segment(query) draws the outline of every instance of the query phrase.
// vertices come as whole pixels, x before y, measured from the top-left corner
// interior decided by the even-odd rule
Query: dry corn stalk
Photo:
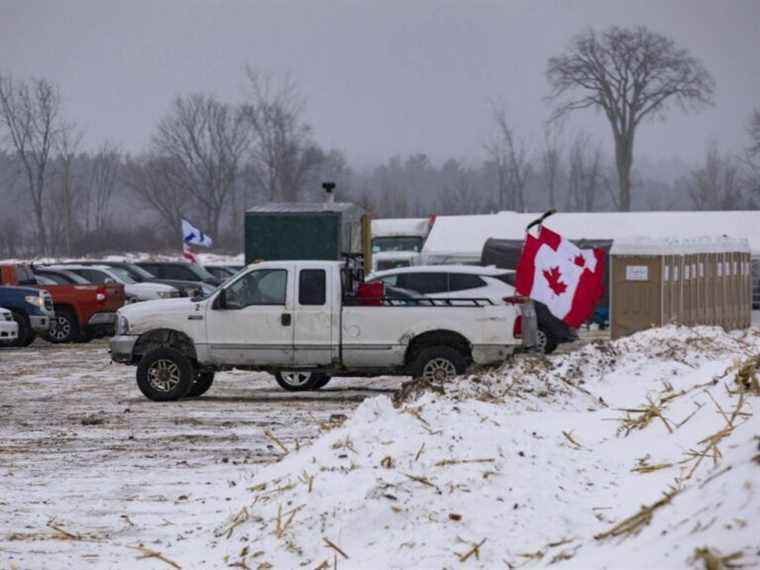
[[[671,434],[673,429],[668,421],[662,413],[661,406],[662,402],[655,404],[650,397],[647,397],[648,405],[640,408],[620,409],[620,411],[626,412],[626,416],[620,420],[622,425],[618,428],[618,433],[624,431],[627,437],[632,430],[642,430],[648,426],[652,420],[659,418]]]
[[[151,558],[155,558],[179,570],[181,570],[181,566],[177,563],[165,557],[162,553],[145,547],[141,544],[135,546],[128,546],[128,548],[134,549],[139,551],[143,554],[137,557],[138,560],[143,559]]]
[[[733,563],[743,557],[743,553],[739,551],[723,557],[719,553],[712,551],[709,547],[695,548],[693,559],[694,562],[701,560],[704,564],[705,570],[725,570],[744,566]]]
[[[235,528],[250,519],[249,513],[246,507],[243,507],[239,512],[232,517],[228,523],[214,533],[218,537],[226,535],[227,540],[230,538]]]
[[[648,525],[651,521],[655,511],[670,503],[674,497],[678,494],[679,490],[674,489],[664,494],[663,498],[649,506],[643,505],[637,513],[625,519],[611,528],[604,532],[594,535],[595,540],[602,540],[611,537],[637,535],[644,526]]]
[[[687,458],[680,463],[685,464],[692,463],[691,467],[683,478],[683,480],[687,480],[691,478],[706,457],[712,458],[714,466],[717,466],[722,456],[718,446],[722,440],[731,435],[736,427],[736,420],[747,415],[743,411],[745,397],[745,392],[740,392],[737,404],[730,416],[726,413],[714,399],[715,404],[726,422],[726,426],[717,432],[698,442],[702,448],[697,450],[692,449],[687,452]]]
[[[736,382],[743,391],[750,392],[755,395],[760,395],[760,383],[758,380],[757,372],[760,365],[760,356],[754,356],[746,361],[739,369],[736,374]]]
[[[462,554],[456,553],[460,561],[460,562],[464,562],[469,558],[474,555],[477,560],[479,560],[480,547],[486,542],[487,538],[485,538],[478,543],[473,543],[471,549],[466,552]]]

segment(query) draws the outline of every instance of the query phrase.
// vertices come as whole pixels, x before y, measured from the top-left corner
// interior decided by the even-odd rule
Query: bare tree
[[[123,168],[123,180],[125,184],[138,197],[141,202],[157,213],[166,227],[165,234],[170,237],[177,236],[177,241],[181,235],[181,218],[189,212],[191,198],[183,181],[182,166],[175,159],[147,154],[137,158],[126,158]]]
[[[680,179],[675,183],[686,189],[696,210],[732,210],[741,208],[743,204],[742,185],[737,164],[729,157],[722,157],[717,146],[713,141],[708,147],[703,165],[691,172],[689,176]]]
[[[566,53],[549,59],[546,73],[551,89],[550,99],[556,104],[552,117],[558,118],[578,109],[594,108],[603,110],[612,128],[614,141],[619,194],[619,209],[626,211],[631,210],[631,175],[636,130],[644,119],[663,116],[671,103],[684,110],[695,109],[713,103],[715,81],[703,64],[684,49],[677,47],[672,39],[653,32],[644,27],[629,29],[614,26],[600,33],[588,30],[574,37]]]
[[[528,152],[524,141],[518,140],[511,125],[508,120],[506,111],[502,105],[492,104],[492,116],[497,128],[493,139],[484,146],[496,170],[497,178],[498,205],[501,210],[525,211],[525,197],[524,193],[528,178],[532,172],[532,166],[528,158]]]
[[[151,146],[156,154],[171,160],[175,168],[176,179],[199,205],[204,216],[205,230],[214,237],[219,235],[219,221],[233,191],[233,187],[248,140],[241,111],[217,100],[213,96],[197,94],[187,96],[179,96],[174,100],[170,112],[162,118],[152,139]]]
[[[61,114],[62,104],[59,90],[56,85],[44,79],[34,79],[18,82],[9,76],[0,76],[0,121],[15,153],[22,165],[26,180],[27,191],[31,199],[34,212],[39,250],[43,252],[48,251],[48,234],[46,226],[45,213],[48,167],[62,128]]]
[[[251,135],[251,157],[258,186],[270,200],[296,201],[300,196],[309,172],[319,165],[324,156],[313,141],[311,128],[303,118],[305,102],[294,81],[290,76],[279,77],[247,66],[246,100],[243,107]]]
[[[585,133],[581,133],[576,136],[569,150],[568,188],[566,206],[568,210],[587,212],[595,211],[601,190],[604,185],[604,179],[601,148],[594,144],[590,136]]]
[[[747,129],[750,140],[742,158],[745,184],[749,187],[750,192],[755,193],[760,193],[760,108],[753,110]]]
[[[83,137],[83,132],[79,130],[72,124],[66,124],[61,127],[56,146],[60,168],[60,190],[59,197],[60,211],[53,215],[60,220],[59,224],[62,228],[63,242],[63,249],[66,255],[72,255],[72,248],[76,223],[75,206],[75,201],[77,197],[77,189],[75,185],[75,163]]]
[[[122,163],[122,156],[118,146],[106,140],[98,149],[90,161],[86,184],[87,192],[85,210],[86,229],[101,232],[110,224],[111,203],[121,175]]]
[[[560,136],[561,132],[559,128],[554,128],[550,125],[547,125],[544,130],[544,143],[541,153],[542,176],[548,193],[549,207],[554,209],[557,204],[557,198],[556,193],[559,182],[561,172],[561,161]]]

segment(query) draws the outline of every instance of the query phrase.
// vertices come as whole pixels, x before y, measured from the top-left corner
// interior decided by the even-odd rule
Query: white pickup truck
[[[178,299],[151,301],[120,308],[116,335],[111,342],[112,360],[137,366],[137,385],[146,397],[160,402],[204,394],[213,383],[214,371],[233,368],[273,372],[281,387],[288,390],[312,390],[321,388],[334,376],[412,375],[438,381],[463,373],[470,364],[483,365],[501,362],[520,342],[512,335],[519,307],[508,304],[495,304],[487,300],[405,299],[366,295],[368,287],[347,263],[323,261],[260,262],[249,266],[205,300]]]

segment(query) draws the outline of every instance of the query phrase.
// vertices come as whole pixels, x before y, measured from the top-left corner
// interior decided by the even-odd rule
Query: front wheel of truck
[[[196,371],[191,360],[179,351],[168,348],[160,348],[144,354],[137,367],[137,383],[140,390],[148,399],[155,401],[176,401],[186,396],[193,386],[196,376]]]
[[[196,378],[186,397],[198,397],[206,393],[210,388],[214,380],[214,371],[204,371],[198,373]]]
[[[67,308],[63,308],[55,307],[55,317],[52,319],[51,326],[45,338],[50,342],[55,343],[64,343],[77,341],[80,336],[79,324],[76,316],[73,311]]]
[[[275,378],[279,386],[287,391],[305,391],[316,390],[326,385],[331,378],[325,374],[319,373],[314,373],[306,371],[283,371],[275,373]]]
[[[427,348],[422,349],[417,355],[412,366],[412,373],[415,378],[423,378],[431,382],[442,383],[451,379],[458,375],[463,374],[467,367],[467,363],[464,356],[456,349],[446,346],[432,346]]]

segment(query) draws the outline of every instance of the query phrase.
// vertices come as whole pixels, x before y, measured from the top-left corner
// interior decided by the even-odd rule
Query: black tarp
[[[522,252],[523,240],[489,238],[485,243],[481,257],[481,265],[486,266],[493,265],[499,268],[516,270]],[[580,239],[582,240],[570,240],[581,249],[599,248],[604,251],[604,258],[605,268],[603,281],[604,285],[604,294],[598,305],[604,307],[609,307],[609,254],[613,240],[596,240]]]

